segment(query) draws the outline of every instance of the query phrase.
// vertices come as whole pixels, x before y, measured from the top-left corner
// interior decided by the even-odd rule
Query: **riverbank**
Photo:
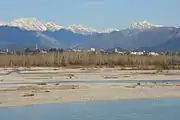
[[[113,83],[109,82],[115,80],[117,81],[128,80],[134,81],[132,80],[149,80],[147,81],[156,80],[180,80],[180,70],[166,70],[162,71],[158,70],[122,70],[118,68],[79,68],[75,69],[69,68],[32,68],[28,70],[19,69],[19,71],[5,70],[4,69],[0,70],[0,107],[16,106],[20,106],[36,104],[56,103],[69,102],[93,101],[106,100],[132,99],[155,98],[173,98],[180,97],[180,82],[173,83],[169,82],[152,82],[122,83]],[[76,81],[92,81],[109,81],[108,83],[80,83],[82,82],[77,83]],[[32,82],[39,82],[36,84],[28,84]],[[51,81],[53,82],[51,84],[47,83]],[[63,80],[63,83],[59,82]]]
[[[180,89],[180,84],[167,84],[169,85],[161,84],[144,84],[140,85],[134,84],[72,84],[62,84],[60,85],[31,85],[17,86],[19,85],[13,86],[7,86],[1,87],[0,94],[0,107],[19,106],[23,106],[37,104],[61,103],[68,102],[84,102],[89,101],[110,100],[133,99],[155,98],[159,99],[160,98],[180,98],[180,93],[179,95]]]

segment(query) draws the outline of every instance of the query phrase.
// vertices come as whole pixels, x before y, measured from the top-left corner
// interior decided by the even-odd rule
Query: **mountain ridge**
[[[33,18],[22,18],[16,19],[12,21],[9,23],[0,23],[0,26],[8,26],[19,27],[19,28],[31,31],[47,31],[45,30],[53,31],[57,31],[62,29],[66,29],[71,31],[75,33],[82,34],[86,34],[103,33],[110,33],[116,31],[120,31],[120,29],[114,28],[107,28],[100,30],[93,28],[84,26],[79,24],[77,25],[73,24],[66,27],[61,26],[53,22],[42,22],[36,18],[32,17]],[[157,27],[164,27],[161,25],[156,25],[151,23],[146,20],[138,22],[136,22],[132,23],[129,28],[130,29],[145,29]]]
[[[47,31],[45,30],[53,31],[57,31],[63,29],[71,30],[72,32],[81,34],[85,34],[102,33],[108,33],[119,30],[115,28],[109,28],[102,30],[98,30],[90,27],[86,27],[81,25],[69,25],[68,27],[64,27],[57,24],[53,22],[42,22],[40,21],[36,18],[18,18],[20,19],[16,19],[8,23],[0,23],[0,27],[1,26],[18,27],[25,30],[34,31]]]
[[[109,32],[100,32],[95,29],[86,27],[79,25],[70,26],[66,28],[58,25],[53,22],[42,23],[35,18],[30,19],[24,19],[20,19],[19,21],[15,20],[16,21],[9,24],[5,25],[4,24],[0,26],[0,47],[7,48],[21,48],[35,46],[37,43],[40,48],[62,48],[67,49],[75,47],[77,49],[87,49],[91,48],[100,49],[119,48],[119,49],[132,51],[133,50],[142,50],[140,51],[149,50],[153,51],[161,50],[165,51],[165,50],[169,51],[173,50],[180,50],[178,46],[180,43],[180,28],[174,27],[170,27],[159,25],[155,25],[146,21],[140,22],[138,24],[139,26],[134,25],[133,28],[121,29],[122,30],[114,29],[108,30]],[[72,31],[75,29],[77,31]]]

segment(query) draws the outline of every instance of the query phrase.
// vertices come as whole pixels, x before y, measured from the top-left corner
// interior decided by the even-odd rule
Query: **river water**
[[[0,108],[0,120],[180,120],[180,99],[170,98],[172,99],[153,99],[131,100],[109,101],[88,102],[70,103],[57,104],[37,105],[28,106],[22,107],[18,107]]]

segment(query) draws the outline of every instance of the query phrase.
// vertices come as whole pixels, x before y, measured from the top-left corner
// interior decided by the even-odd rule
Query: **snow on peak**
[[[89,27],[85,27],[79,24],[80,25],[69,25],[67,28],[67,30],[69,30],[75,33],[84,34],[92,34],[97,32],[97,30]]]
[[[38,31],[43,31],[47,30],[46,26],[38,20],[35,18],[19,18],[21,19],[17,19],[13,21],[8,25],[12,26],[17,27],[27,30]]]
[[[8,24],[6,23],[2,20],[0,20],[0,26],[4,26]]]
[[[89,35],[96,33],[109,33],[115,31],[120,31],[117,29],[113,28],[109,28],[102,30],[98,30],[90,27],[86,27],[79,24],[80,25],[74,25],[76,24],[70,25],[66,28],[56,24],[57,23],[51,22],[47,22],[45,23],[41,22],[36,18],[20,18],[15,20],[14,20],[9,23],[5,24],[5,23],[0,21],[0,26],[6,25],[16,27],[18,27],[25,30],[34,31],[47,31],[45,30],[53,31],[57,31],[63,29],[69,30],[70,31],[74,33]]]
[[[109,28],[102,30],[98,30],[90,27],[86,27],[81,25],[71,25],[67,27],[67,30],[69,30],[75,33],[86,34],[101,33],[109,33],[115,31],[120,31],[118,29],[114,28]]]
[[[100,33],[110,33],[116,31],[121,31],[119,29],[115,28],[107,28],[105,29],[100,31]]]
[[[46,26],[47,30],[52,31],[57,31],[64,28],[65,27],[60,26],[53,22],[48,22],[44,24]]]
[[[137,29],[144,29],[158,27],[162,27],[162,25],[156,25],[151,23],[146,20],[144,21],[138,22],[134,22],[136,23],[131,24],[130,28]]]
[[[0,22],[0,26],[5,26],[6,24],[2,22]]]

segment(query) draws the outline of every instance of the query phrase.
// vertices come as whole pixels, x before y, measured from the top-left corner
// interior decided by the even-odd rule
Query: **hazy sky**
[[[65,26],[72,24],[81,24],[85,26],[90,26],[96,28],[105,28],[109,27],[122,28],[128,27],[132,23],[136,21],[148,20],[149,21],[156,24],[171,25],[175,25],[180,24],[180,0],[0,0],[1,5],[0,10],[0,19],[3,21],[8,21],[19,18],[26,17],[35,17],[40,20],[45,21],[54,21],[60,25]]]

